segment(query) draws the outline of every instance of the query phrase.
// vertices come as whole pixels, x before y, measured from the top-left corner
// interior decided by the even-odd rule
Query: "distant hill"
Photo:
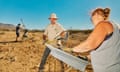
[[[16,26],[12,24],[10,24],[0,23],[0,30],[15,30],[15,28]]]

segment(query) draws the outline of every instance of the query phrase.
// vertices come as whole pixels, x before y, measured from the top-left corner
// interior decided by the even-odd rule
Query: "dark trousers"
[[[47,57],[48,57],[50,53],[50,49],[46,47],[46,48],[42,57],[41,64],[40,62],[39,70],[43,70],[44,68],[45,62],[46,64]]]

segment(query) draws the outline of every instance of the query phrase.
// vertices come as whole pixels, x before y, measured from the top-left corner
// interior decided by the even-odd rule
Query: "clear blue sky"
[[[49,23],[49,22],[48,18],[51,13],[56,13],[59,18],[58,22],[62,24],[64,28],[68,29],[72,27],[74,29],[89,29],[93,28],[92,24],[89,19],[90,19],[90,12],[94,9],[98,7],[110,7],[111,9],[111,14],[110,18],[120,24],[120,8],[119,3],[120,5],[120,0],[0,0],[0,22],[5,23],[13,24],[15,25],[19,23],[20,23],[20,18],[22,18],[27,28],[34,29],[44,29]]]

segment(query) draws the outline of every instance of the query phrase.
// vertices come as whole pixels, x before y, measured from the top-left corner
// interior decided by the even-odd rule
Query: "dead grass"
[[[38,72],[38,68],[42,57],[43,51],[44,53],[44,48],[45,48],[43,44],[42,46],[42,34],[44,33],[37,31],[39,32],[32,31],[34,32],[29,32],[28,34],[28,38],[24,40],[21,40],[21,37],[19,42],[15,42],[15,38],[16,36],[14,31],[3,31],[1,32],[0,33],[0,72]],[[72,47],[78,44],[82,41],[86,39],[90,32],[85,33],[80,32],[74,33],[74,32],[70,35],[67,45],[68,47]],[[49,56],[49,57],[45,66],[46,66],[45,72],[61,72],[62,68],[60,68],[61,64],[59,60],[56,59],[51,56]],[[80,72],[74,69],[72,69],[68,72]],[[87,72],[91,72],[93,71],[89,71]]]

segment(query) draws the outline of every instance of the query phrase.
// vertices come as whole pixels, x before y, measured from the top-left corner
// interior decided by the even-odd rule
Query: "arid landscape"
[[[27,35],[28,37],[22,40],[22,38],[21,39],[20,37],[18,42],[15,42],[16,34],[15,36],[15,31],[0,30],[0,72],[38,72],[39,68],[39,63],[40,65],[41,60],[45,47],[42,43],[43,42],[42,40],[42,36],[43,32],[37,31],[29,31]],[[79,72],[81,71],[71,68],[69,69],[68,65],[64,64],[63,63],[63,67],[61,66],[61,62],[55,58],[50,55],[47,60],[45,67],[44,72]],[[87,31],[70,31],[69,39],[68,39],[66,47],[72,47],[80,43],[80,42],[85,40],[88,36],[91,31],[89,30],[85,30]],[[86,72],[93,72],[91,66],[88,66],[86,70]],[[21,35],[22,37],[22,32],[21,31]]]

